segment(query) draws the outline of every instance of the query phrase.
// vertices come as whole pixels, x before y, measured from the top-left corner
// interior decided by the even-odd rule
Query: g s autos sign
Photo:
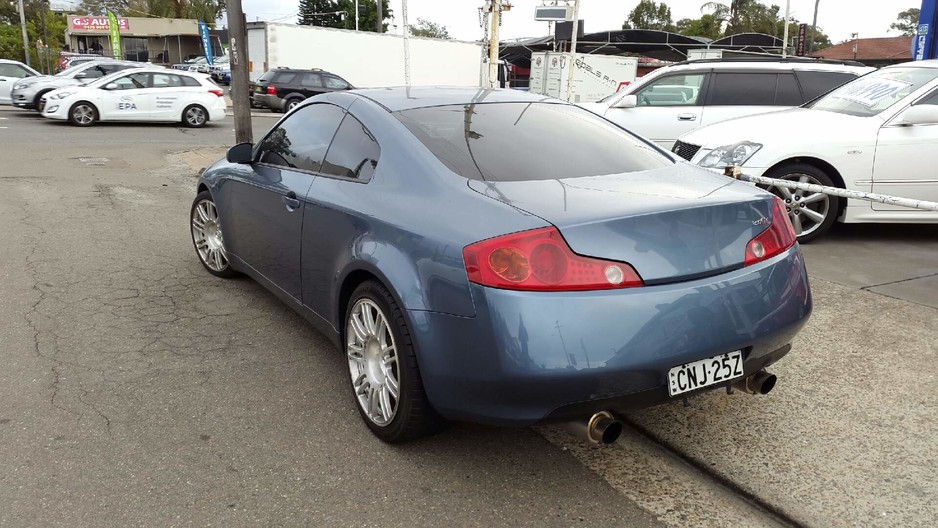
[[[110,28],[108,17],[70,17],[70,28],[74,31],[108,31]],[[124,31],[129,30],[129,20],[126,18],[118,18],[117,21],[119,30]]]

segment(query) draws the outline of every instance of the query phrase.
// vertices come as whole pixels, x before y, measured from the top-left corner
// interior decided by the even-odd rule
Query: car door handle
[[[681,113],[683,114],[678,114],[678,120],[681,121],[695,121],[697,117],[697,115],[693,113]]]
[[[299,198],[298,200],[295,192],[291,191],[286,194],[287,195],[282,196],[282,200],[285,205],[287,210],[291,212],[299,208],[301,204]]]

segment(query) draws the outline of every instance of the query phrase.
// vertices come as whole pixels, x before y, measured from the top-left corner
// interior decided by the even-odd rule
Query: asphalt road
[[[670,526],[928,526],[938,515],[938,442],[933,434],[938,407],[938,284],[938,226],[840,226],[830,236],[804,248],[815,297],[815,313],[790,355],[773,370],[781,377],[778,388],[768,398],[711,393],[683,405],[666,405],[631,413],[624,438],[613,448],[590,447],[555,428],[512,430],[457,424],[441,435],[405,446],[386,446],[369,435],[354,409],[341,356],[299,317],[250,280],[217,281],[202,270],[192,251],[186,224],[195,171],[221,155],[234,140],[229,120],[200,131],[165,125],[104,125],[82,130],[0,106],[0,334],[0,526],[250,525],[387,526],[569,526],[573,525]],[[275,122],[272,116],[255,118],[255,138]]]

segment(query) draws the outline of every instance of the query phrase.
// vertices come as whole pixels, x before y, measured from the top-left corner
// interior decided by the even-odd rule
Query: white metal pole
[[[21,26],[25,57],[25,62],[27,66],[31,66],[30,55],[30,48],[28,40],[25,17],[25,11],[23,3],[23,0],[18,0],[18,4]]]
[[[569,103],[572,98],[574,71],[576,67],[576,61],[577,57],[576,52],[579,20],[578,16],[579,10],[579,0],[574,0],[574,12],[571,43],[570,54],[570,60],[567,83],[567,92],[566,99]]]
[[[498,82],[499,39],[500,14],[501,6],[500,0],[491,0],[490,4],[491,14],[490,20],[491,22],[491,28],[489,42],[489,86],[492,88],[498,88]]]
[[[407,13],[407,0],[402,0],[403,37],[404,55],[405,85],[409,87],[411,83],[409,37],[409,33]]]
[[[359,32],[359,0],[355,0],[355,30]]]
[[[790,0],[786,0],[785,16],[784,21],[783,40],[783,44],[782,57],[786,58],[788,54],[787,52],[789,31]]]

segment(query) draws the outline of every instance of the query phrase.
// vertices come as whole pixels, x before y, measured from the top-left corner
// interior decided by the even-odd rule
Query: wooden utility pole
[[[383,33],[383,4],[382,0],[376,0],[377,8],[377,16],[376,31],[379,33]]]
[[[253,138],[249,97],[249,78],[247,49],[246,26],[241,0],[227,0],[227,17],[230,43],[231,93],[233,107],[236,143],[253,143]]]
[[[26,26],[25,15],[25,11],[24,7],[23,0],[18,0],[18,6],[20,18],[22,33],[25,57],[25,62],[27,66],[31,66],[30,55],[30,49],[27,32]]]
[[[808,49],[807,54],[809,55],[813,52],[813,48],[814,44],[817,25],[817,20],[819,4],[820,0],[816,0],[815,5],[811,34],[808,45]]]
[[[499,88],[498,75],[498,69],[500,46],[499,37],[501,10],[501,4],[500,0],[491,0],[490,5],[490,17],[491,25],[489,43],[489,84],[491,88]]]

